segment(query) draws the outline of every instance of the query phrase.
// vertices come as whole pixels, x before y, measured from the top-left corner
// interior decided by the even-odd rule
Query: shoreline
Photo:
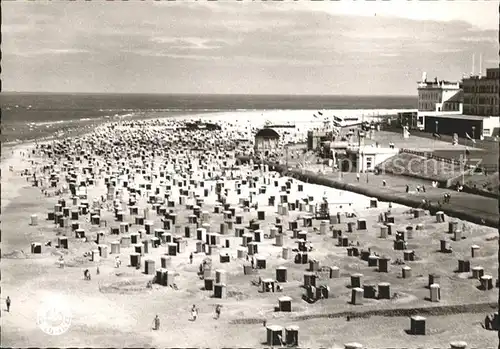
[[[31,158],[21,155],[21,153],[28,154],[30,149],[34,148],[36,144],[45,144],[50,142],[53,140],[43,140],[35,142],[25,142],[8,147],[2,147],[0,169],[1,167],[1,174],[0,178],[3,185],[0,184],[1,199],[0,206],[0,213],[10,206],[12,200],[19,196],[19,193],[24,186],[16,183],[16,179],[19,180],[19,172],[24,170],[23,164]],[[8,169],[12,166],[12,172]],[[32,166],[30,165],[25,168]]]
[[[322,124],[322,118],[311,119],[312,115],[318,109],[291,109],[287,108],[241,109],[167,109],[121,110],[119,111],[127,114],[111,116],[107,118],[103,117],[70,119],[64,120],[26,121],[27,124],[36,124],[37,126],[52,125],[59,125],[63,128],[50,131],[55,134],[59,132],[78,133],[78,128],[87,128],[98,127],[110,123],[124,121],[164,119],[180,120],[187,119],[195,119],[206,118],[210,120],[223,121],[228,121],[236,114],[241,117],[243,117],[242,121],[247,121],[251,120],[253,124],[257,125],[264,124],[267,118],[271,118],[273,122],[290,121],[289,117],[293,115],[293,122],[298,122],[299,126],[306,121],[312,123]],[[368,118],[380,118],[400,112],[414,110],[410,108],[360,108],[350,109],[322,109],[325,113],[342,115],[361,114]],[[34,142],[40,138],[32,137],[22,139],[2,141],[1,146],[10,146],[24,143],[25,142]],[[72,125],[70,130],[64,129],[68,127],[67,124],[79,123],[83,123],[80,126],[76,125]],[[61,137],[45,136],[41,138],[51,140],[60,138]],[[11,124],[7,123],[3,127]],[[32,133],[37,133],[34,129]]]
[[[2,183],[0,183],[1,200],[0,205],[0,212],[3,212],[10,204],[12,200],[19,196],[21,186],[15,185],[12,180],[17,177],[17,173],[20,169],[20,165],[24,162],[24,157],[20,153],[28,149],[34,143],[24,143],[11,146],[6,149],[2,145],[1,158],[1,174],[0,178]],[[8,170],[12,165],[13,171]]]

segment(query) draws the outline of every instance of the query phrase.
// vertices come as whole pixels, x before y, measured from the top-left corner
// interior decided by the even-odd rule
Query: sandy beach
[[[225,126],[220,134],[207,132],[170,131],[159,126],[117,124],[112,128],[106,125],[78,141],[66,140],[59,141],[59,153],[52,149],[36,150],[33,143],[13,148],[14,153],[2,160],[2,191],[2,302],[8,294],[13,302],[9,313],[2,307],[2,337],[4,346],[103,347],[154,347],[165,346],[216,347],[258,347],[266,344],[266,329],[261,322],[282,326],[299,325],[299,346],[341,348],[348,342],[359,342],[369,347],[404,346],[447,347],[452,340],[466,340],[471,346],[486,348],[496,341],[496,332],[483,330],[481,324],[488,313],[488,304],[496,301],[497,289],[486,291],[478,289],[479,281],[470,279],[470,272],[455,273],[457,258],[471,260],[471,266],[483,266],[485,274],[496,275],[496,230],[454,219],[465,239],[454,242],[448,231],[448,217],[443,224],[428,214],[413,219],[410,208],[395,204],[390,209],[395,219],[394,232],[417,226],[406,248],[415,251],[416,260],[405,262],[412,268],[412,278],[401,278],[401,265],[390,265],[388,273],[380,272],[358,257],[349,256],[332,233],[335,228],[344,231],[352,247],[390,257],[392,262],[403,258],[403,251],[393,249],[393,235],[381,240],[379,216],[389,208],[388,203],[379,203],[378,208],[370,208],[370,197],[296,181],[250,165],[231,169],[236,158],[230,140],[237,136],[235,127]],[[298,264],[293,261],[298,252],[296,233],[289,228],[296,221],[298,231],[307,231],[307,239],[314,247],[307,253],[322,266],[340,268],[340,276],[331,278],[321,274],[317,282],[329,287],[329,298],[310,303],[302,299],[307,290],[303,286],[309,263]],[[350,275],[361,272],[366,284],[391,283],[391,299],[365,299],[363,304],[351,305]],[[405,332],[410,326],[409,316],[377,315],[379,311],[396,311],[435,306],[446,307],[427,319],[428,336],[411,336]],[[42,305],[55,303],[71,320],[61,335],[48,335],[41,330],[38,319]],[[246,275],[248,247],[237,229],[256,238],[252,220],[259,222],[258,255],[267,265]],[[224,269],[226,297],[215,298],[198,273],[201,263],[208,258],[211,262],[211,278]],[[329,211],[342,217],[342,223],[329,222],[324,232],[320,220],[312,220],[312,226],[303,226],[303,219],[309,215],[327,197]],[[146,285],[155,275],[144,273],[152,260],[156,272],[161,266],[163,256],[170,275],[174,275],[176,286]],[[288,281],[280,283],[283,292],[260,292],[259,278],[276,278],[276,267],[288,268]],[[428,301],[427,277],[430,272],[441,275],[442,300],[436,303]],[[151,245],[161,228],[179,241],[176,255],[169,255],[170,244],[164,243],[155,248]],[[57,212],[62,198],[69,208],[68,221],[61,226],[47,219],[48,212]],[[148,244],[148,252],[143,250],[139,269],[130,266],[137,245],[127,245],[131,235],[139,236],[138,243]],[[74,173],[78,182],[93,180],[77,190],[86,190],[86,196],[71,194],[67,189]],[[292,297],[292,312],[275,312],[279,296]],[[196,230],[208,226],[218,243],[203,244],[203,252],[197,252],[209,232],[205,231],[200,241]],[[299,206],[280,213],[280,195],[288,195],[288,202],[300,202]],[[346,311],[373,314],[368,318],[355,318],[347,323],[345,316],[333,316]],[[355,223],[361,218],[366,219],[366,228],[347,233],[347,222]],[[229,219],[217,191],[218,186],[226,192],[223,199],[235,213]],[[441,238],[453,245],[453,254],[438,253]],[[77,221],[88,240],[76,237],[72,225]],[[189,220],[198,203],[202,212],[197,224]],[[472,244],[480,245],[480,255],[471,259],[470,250]],[[160,330],[152,331],[152,321],[157,313],[161,321]],[[197,321],[190,321],[192,304],[197,306],[199,314]],[[213,319],[216,304],[223,305],[220,320]],[[283,230],[281,247],[274,236],[280,224]],[[465,313],[455,312],[453,307],[465,304],[471,305]],[[41,253],[30,253],[32,242],[41,244]],[[52,172],[58,173],[59,180],[54,188],[50,186]],[[68,248],[56,247],[61,237],[67,237]],[[163,198],[165,203],[155,205],[150,196]],[[104,247],[108,253],[99,252],[93,257],[86,254]],[[92,214],[81,212],[83,202],[87,203]],[[84,280],[84,269],[90,270],[91,280]],[[201,152],[187,151],[197,145],[205,150]],[[111,253],[116,240],[120,248],[118,253]],[[80,210],[76,221],[70,216],[75,209]],[[123,221],[128,223],[128,232],[121,232]],[[30,224],[32,214],[37,216],[37,225]],[[269,205],[269,196],[276,196],[276,203]],[[116,268],[116,254],[124,264]],[[98,211],[100,224],[91,221]],[[116,185],[111,192],[106,187],[111,181]],[[125,212],[122,220],[117,218],[117,210]],[[33,173],[41,184],[33,186]],[[287,257],[283,259],[283,247],[288,247]],[[175,211],[176,218],[169,217],[168,210]],[[28,168],[30,177],[19,175]],[[149,235],[145,230],[147,222],[151,222]],[[163,206],[165,214],[154,212]],[[64,269],[58,266],[63,255]],[[112,228],[119,229],[119,234],[112,234]],[[252,203],[249,207],[243,202],[250,199]],[[84,175],[84,167],[92,170]],[[137,217],[144,218],[138,225]],[[228,253],[228,262],[222,257]]]
[[[500,348],[500,264],[499,206],[500,72],[497,47],[498,1],[380,1],[347,3],[339,1],[155,1],[3,1],[2,6],[2,90],[0,94],[0,233],[0,331],[2,348],[160,348],[489,349]]]
[[[10,167],[18,171],[29,164],[21,154],[22,153],[27,153],[33,145],[28,143],[26,144],[6,147],[2,146],[1,163],[2,184],[1,193],[1,207],[2,211],[8,206],[12,199],[16,198],[22,186],[18,183],[15,183],[18,176],[16,175],[15,171],[10,171]]]

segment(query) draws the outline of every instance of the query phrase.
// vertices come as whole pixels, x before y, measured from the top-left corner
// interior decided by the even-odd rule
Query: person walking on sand
[[[64,260],[63,256],[60,256],[59,261],[58,260],[60,268],[64,268]]]
[[[198,313],[198,311],[196,307],[196,305],[193,305],[191,310],[192,320],[192,321],[196,321]]]
[[[7,296],[6,301],[7,312],[11,312],[10,311],[11,300],[9,296]]]
[[[154,326],[153,324],[153,330],[159,330],[160,328],[160,320],[158,315],[156,315],[153,322]]]
[[[221,306],[222,305],[218,304],[215,309],[215,319],[219,319],[220,318],[221,310]]]
[[[193,253],[191,252],[189,257],[190,263],[191,264],[193,264]]]

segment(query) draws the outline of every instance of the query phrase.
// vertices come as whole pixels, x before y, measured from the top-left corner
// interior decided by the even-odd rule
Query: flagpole
[[[464,170],[462,174],[462,185],[465,185],[464,179],[465,167],[467,163],[467,156],[468,144],[468,140],[470,140],[472,144],[471,145],[472,147],[475,142],[474,136],[475,132],[475,128],[476,127],[472,126],[472,136],[471,138],[467,132],[466,135],[465,145],[464,156]]]
[[[285,145],[285,149],[286,155],[285,154],[286,158],[286,168],[288,172],[288,155],[289,157],[288,152],[288,145]]]
[[[438,122],[436,119],[435,124],[435,129],[436,137],[434,137],[433,148],[433,152],[435,151],[435,147],[436,139],[437,138],[439,134],[438,133]]]
[[[463,161],[464,165],[462,171],[462,185],[465,185],[464,180],[465,169],[467,161],[466,159],[467,155],[467,136],[465,142],[464,155],[464,159]]]

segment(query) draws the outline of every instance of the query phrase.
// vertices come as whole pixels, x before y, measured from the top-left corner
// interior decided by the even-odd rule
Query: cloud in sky
[[[393,0],[390,5],[386,2],[369,3],[364,1],[361,7],[358,2],[240,2],[236,3],[202,2],[4,2],[2,8],[2,54],[3,86],[6,90],[29,91],[96,92],[319,94],[416,94],[415,82],[425,70],[429,76],[452,80],[471,70],[472,53],[483,56],[483,68],[498,61],[498,5],[494,2],[412,2]]]

